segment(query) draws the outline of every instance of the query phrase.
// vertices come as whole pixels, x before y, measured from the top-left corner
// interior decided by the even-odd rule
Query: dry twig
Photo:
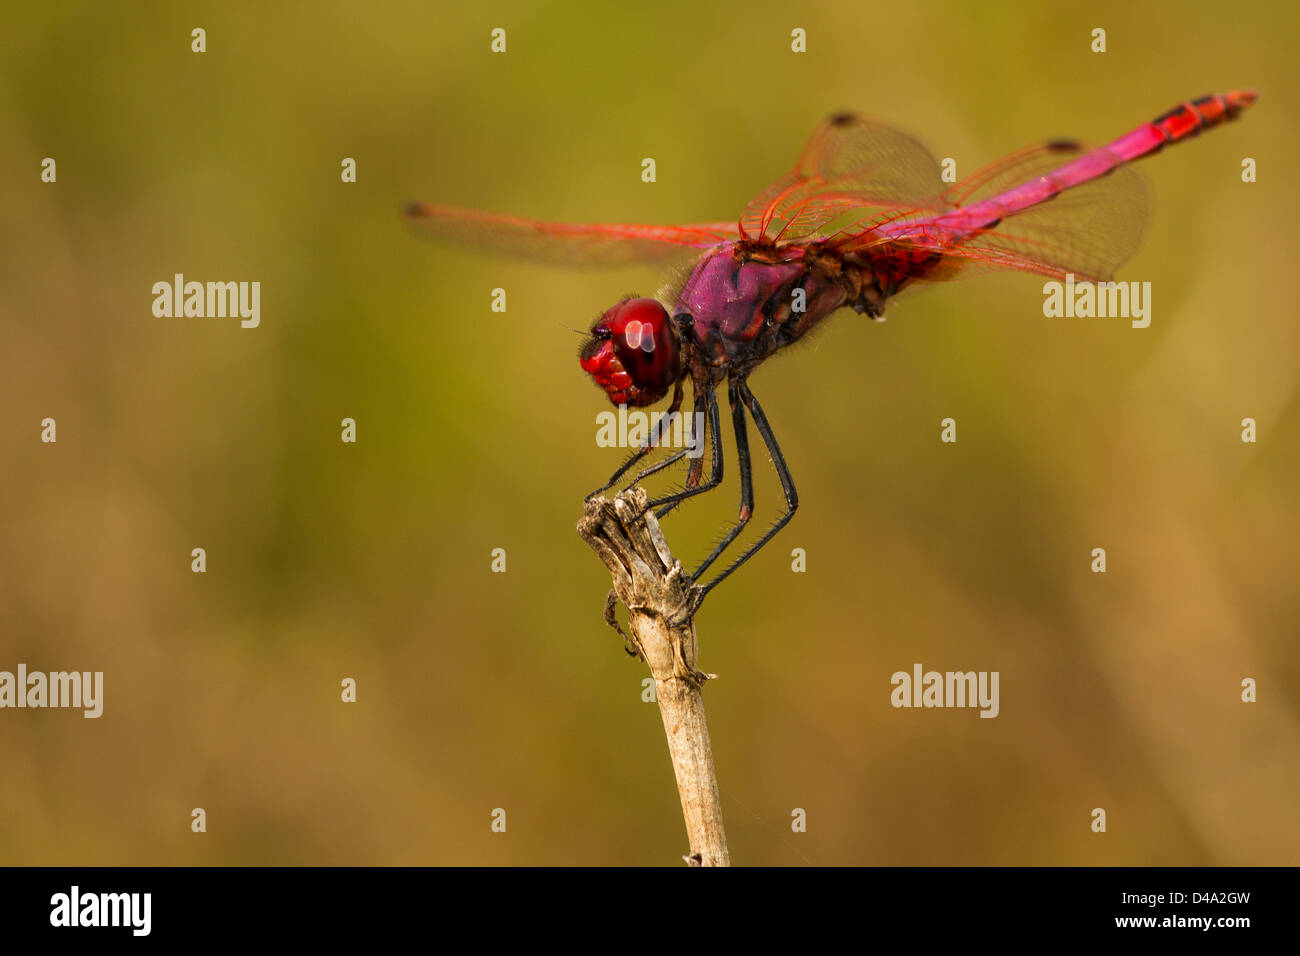
[[[639,488],[618,495],[612,502],[602,497],[589,500],[577,530],[610,569],[614,586],[606,603],[605,620],[623,636],[630,652],[646,661],[653,677],[679,791],[691,851],[686,861],[695,866],[730,866],[716,776],[701,693],[702,682],[713,677],[696,669],[698,645],[693,619],[673,626],[688,606],[689,586],[679,562],[673,559],[654,514],[646,509],[647,494]],[[623,632],[614,615],[618,601],[628,607],[630,635]]]

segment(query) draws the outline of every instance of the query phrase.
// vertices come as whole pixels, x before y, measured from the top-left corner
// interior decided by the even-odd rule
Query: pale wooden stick
[[[713,677],[696,669],[698,645],[693,619],[676,626],[669,623],[684,614],[689,590],[680,563],[673,559],[654,514],[646,509],[647,494],[639,488],[621,494],[612,502],[600,497],[589,501],[577,530],[610,569],[614,586],[606,605],[606,621],[623,635],[630,651],[645,660],[655,681],[657,698],[675,773],[691,851],[685,859],[693,866],[730,866],[718,790],[701,691],[702,682]],[[615,598],[629,608],[629,635],[623,633],[614,616]]]

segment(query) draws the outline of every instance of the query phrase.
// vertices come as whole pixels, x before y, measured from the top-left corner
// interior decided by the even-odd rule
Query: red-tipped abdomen
[[[1235,118],[1258,98],[1256,91],[1250,90],[1208,95],[1181,105],[1155,119],[1152,123],[1163,135],[1166,143],[1175,142]]]

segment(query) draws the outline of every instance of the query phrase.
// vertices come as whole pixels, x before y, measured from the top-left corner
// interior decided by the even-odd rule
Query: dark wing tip
[[[425,203],[417,201],[406,201],[402,206],[402,214],[404,218],[420,218],[424,213]]]
[[[1083,148],[1082,144],[1076,140],[1063,138],[1051,140],[1045,143],[1046,149],[1052,152],[1077,152]]]
[[[829,117],[828,123],[833,126],[845,126],[850,125],[858,120],[857,114],[851,111],[841,111],[833,114]]]

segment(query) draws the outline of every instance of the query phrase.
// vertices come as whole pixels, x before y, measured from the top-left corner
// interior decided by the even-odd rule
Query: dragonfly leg
[[[622,490],[626,491],[636,486],[644,479],[678,462],[688,453],[690,449],[682,449],[662,460],[640,471]]]
[[[670,622],[675,625],[682,623],[694,615],[708,593],[756,553],[790,521],[798,506],[797,492],[789,471],[771,428],[759,404],[745,382],[740,382],[738,392],[768,450],[782,486],[786,502],[786,510],[776,522],[750,547],[738,558],[706,585],[693,588],[692,598],[681,619]]]
[[[754,505],[751,458],[749,449],[745,419],[745,405],[740,392],[744,382],[733,379],[729,385],[728,396],[733,418],[733,426],[736,442],[741,491],[738,521],[724,536],[691,576],[693,581],[698,581],[704,573],[745,528],[753,514]]]
[[[720,414],[714,386],[710,385],[701,389],[699,400],[703,402],[706,414],[706,432],[698,438],[699,443],[709,440],[711,448],[711,475],[707,482],[700,484],[703,457],[693,459],[684,489],[648,502],[648,508],[657,508],[656,517],[661,519],[681,502],[693,496],[707,492],[721,483],[723,474],[722,448],[719,440],[720,428]]]
[[[586,496],[587,501],[608,490],[630,469],[653,449],[662,436],[662,432],[670,422],[670,417],[679,411],[684,393],[683,381],[679,381],[676,386],[672,401],[665,415],[656,422],[647,438],[625,461],[614,473],[606,483]],[[633,484],[646,474],[651,472],[646,472],[639,476]],[[657,467],[663,467],[672,462],[666,462]],[[681,456],[677,455],[673,460],[679,460]]]
[[[639,472],[636,476],[623,490],[627,490],[637,485],[644,479],[674,464],[690,453],[694,442],[703,442],[704,436],[692,436],[692,441],[680,450]],[[701,395],[697,394],[695,398],[695,411],[696,415],[692,417],[692,422],[703,417],[704,402]],[[666,422],[666,417],[661,421]],[[670,409],[669,414],[674,410]],[[662,434],[657,437],[662,438]]]

